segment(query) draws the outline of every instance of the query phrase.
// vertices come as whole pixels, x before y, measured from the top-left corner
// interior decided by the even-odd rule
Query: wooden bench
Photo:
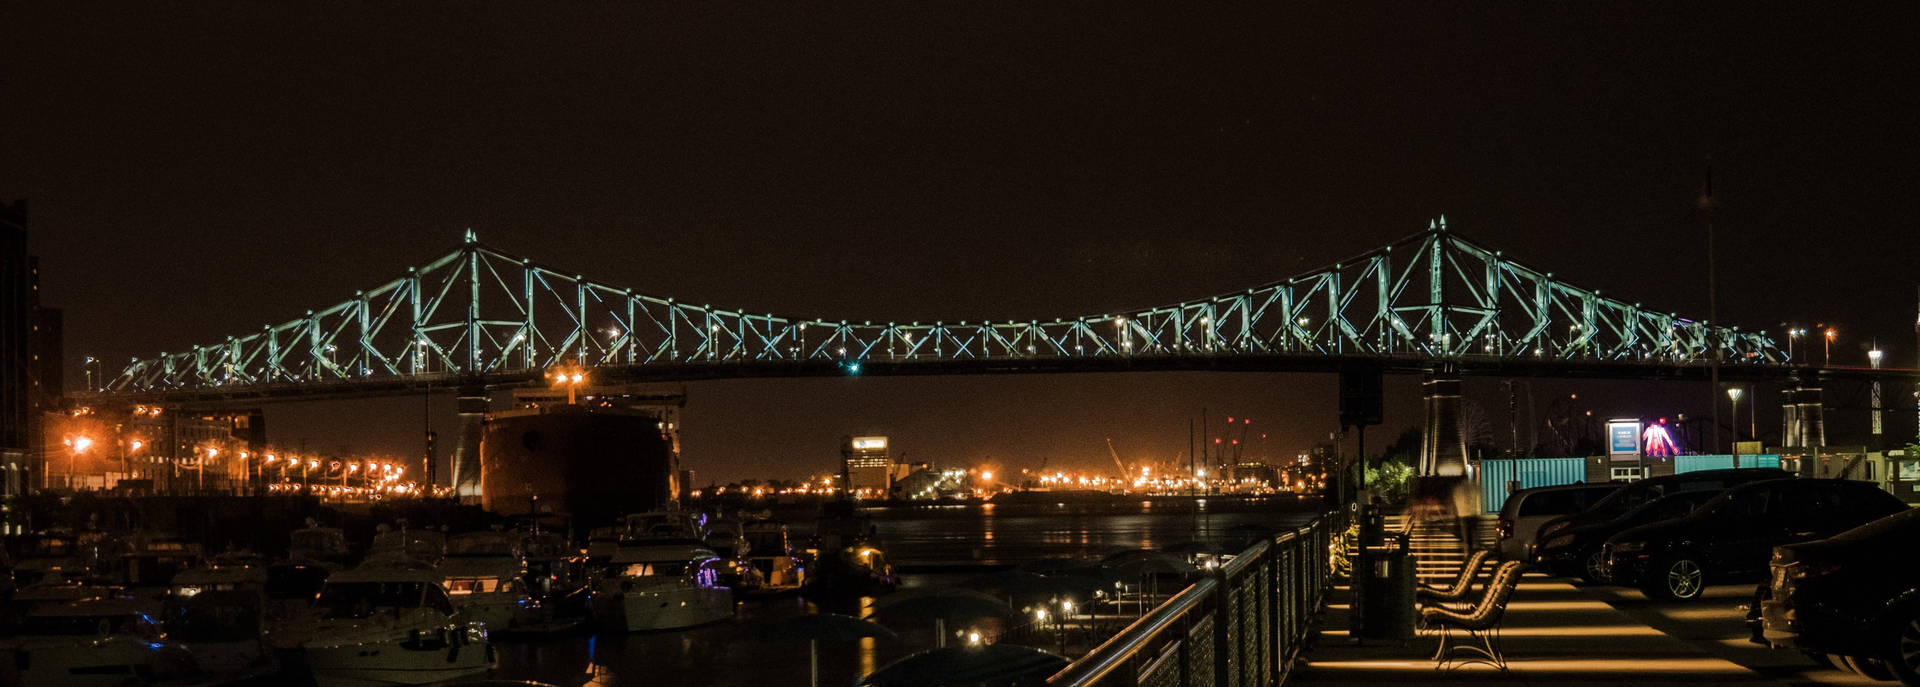
[[[1457,602],[1466,598],[1481,568],[1493,556],[1490,551],[1482,549],[1475,552],[1465,563],[1458,578],[1450,586],[1440,587],[1422,585],[1415,590],[1416,600],[1423,606],[1447,602]]]
[[[1485,663],[1503,672],[1507,670],[1507,662],[1500,648],[1499,629],[1508,602],[1520,578],[1524,563],[1509,560],[1498,567],[1482,598],[1469,609],[1457,610],[1436,607],[1422,609],[1420,618],[1422,627],[1439,632],[1440,640],[1435,655],[1436,669],[1448,669],[1469,663]],[[1453,640],[1455,629],[1466,633],[1465,643]],[[1465,652],[1470,655],[1464,660],[1456,659],[1455,652]]]

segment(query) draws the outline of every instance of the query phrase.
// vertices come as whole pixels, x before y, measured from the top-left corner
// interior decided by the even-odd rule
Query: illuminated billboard
[[[1609,455],[1639,455],[1642,430],[1641,422],[1636,419],[1616,419],[1608,421]]]
[[[855,450],[886,450],[888,443],[888,438],[883,436],[872,436],[870,437],[854,437],[851,441],[851,447]]]

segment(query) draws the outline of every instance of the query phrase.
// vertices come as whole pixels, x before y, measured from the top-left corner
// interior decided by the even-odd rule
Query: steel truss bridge
[[[597,381],[866,374],[940,374],[1142,370],[1334,370],[1361,360],[1393,373],[1443,369],[1471,374],[1704,379],[1713,360],[1727,379],[1784,379],[1797,369],[1766,333],[1719,326],[1601,295],[1449,232],[1442,218],[1426,231],[1333,265],[1254,288],[1156,307],[1046,320],[868,322],[781,316],[684,302],[597,282],[489,247],[468,232],[460,248],[347,300],[219,342],[133,361],[89,396],[145,402],[193,402],[390,394],[530,381],[560,366],[591,368]]]

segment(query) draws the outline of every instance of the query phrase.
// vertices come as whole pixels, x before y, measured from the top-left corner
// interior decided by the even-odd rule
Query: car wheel
[[[1601,550],[1596,547],[1581,557],[1583,565],[1579,576],[1587,582],[1597,584],[1605,581],[1605,559]]]
[[[1915,610],[1908,613],[1904,623],[1899,628],[1894,638],[1895,643],[1891,654],[1885,662],[1895,677],[1910,687],[1920,687],[1920,610]]]
[[[1853,672],[1864,677],[1875,680],[1889,681],[1895,679],[1888,665],[1879,659],[1851,656],[1843,656],[1842,659],[1847,667]]]
[[[1690,601],[1700,598],[1706,585],[1706,573],[1697,560],[1684,555],[1666,559],[1662,564],[1652,567],[1642,585],[1642,591],[1651,598],[1669,601]]]

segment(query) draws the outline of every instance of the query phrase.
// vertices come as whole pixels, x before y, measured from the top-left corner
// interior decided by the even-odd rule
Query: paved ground
[[[1438,641],[1434,636],[1417,637],[1407,642],[1353,642],[1347,635],[1350,590],[1342,584],[1329,598],[1321,638],[1306,651],[1303,662],[1287,680],[1290,685],[1338,684],[1453,683],[1492,686],[1516,685],[1721,684],[1762,685],[1882,685],[1843,671],[1818,666],[1795,652],[1775,651],[1747,642],[1742,609],[1753,589],[1747,585],[1710,588],[1705,598],[1694,602],[1653,602],[1635,590],[1588,585],[1530,573],[1518,585],[1503,623],[1502,640],[1510,668],[1504,675],[1485,665],[1467,665],[1440,672],[1431,657]],[[1447,533],[1416,530],[1411,537],[1420,574],[1435,582],[1455,575],[1464,558],[1458,539]]]

